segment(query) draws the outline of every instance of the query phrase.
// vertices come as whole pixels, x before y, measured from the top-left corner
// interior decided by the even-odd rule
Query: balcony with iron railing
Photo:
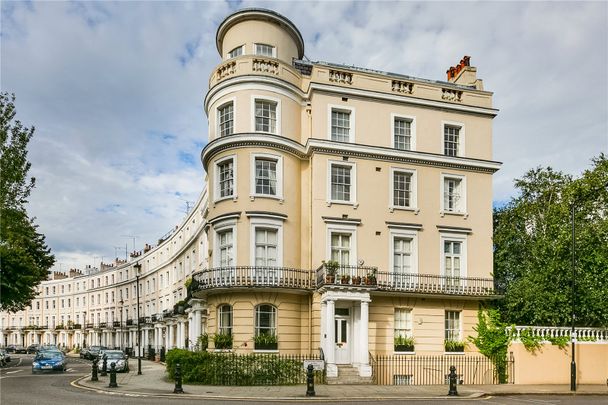
[[[194,292],[212,289],[233,288],[268,287],[298,289],[311,289],[315,287],[309,270],[281,267],[245,266],[237,266],[235,267],[230,267],[210,268],[194,274],[191,289]]]
[[[207,269],[194,274],[192,283],[189,288],[193,293],[221,289],[246,288],[258,287],[263,288],[281,288],[311,290],[344,287],[365,289],[377,291],[403,293],[482,297],[493,297],[497,295],[492,278],[472,277],[455,277],[432,274],[414,274],[379,271],[377,267],[371,266],[341,266],[328,261],[315,270],[275,267],[249,266],[224,267]]]

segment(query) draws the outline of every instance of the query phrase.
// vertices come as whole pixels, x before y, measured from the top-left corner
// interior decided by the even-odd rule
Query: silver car
[[[128,356],[119,350],[105,350],[103,353],[103,357],[100,357],[100,361],[98,363],[98,369],[101,371],[103,368],[103,360],[106,359],[107,371],[109,372],[111,368],[111,364],[114,363],[117,372],[129,372]]]

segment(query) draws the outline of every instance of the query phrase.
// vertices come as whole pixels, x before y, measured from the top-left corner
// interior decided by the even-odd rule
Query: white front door
[[[336,312],[334,324],[335,324],[335,360],[336,364],[351,364],[351,348],[352,344],[350,340],[350,329],[351,324],[350,317],[350,309],[346,308],[336,308]]]

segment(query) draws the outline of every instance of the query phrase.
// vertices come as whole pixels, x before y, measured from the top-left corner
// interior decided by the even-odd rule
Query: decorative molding
[[[399,222],[385,221],[386,224],[388,228],[395,229],[399,229],[418,230],[422,230],[423,226],[422,224],[410,223]]]
[[[232,212],[220,215],[208,220],[208,223],[214,226],[217,222],[230,219],[238,219],[242,213],[239,211],[235,212]]]
[[[437,229],[441,232],[464,233],[462,234],[472,234],[472,228],[457,227],[453,226],[440,225],[436,225]]]
[[[344,84],[352,85],[353,81],[353,77],[352,73],[336,70],[330,69],[329,72],[329,81]]]
[[[276,219],[284,221],[288,218],[288,215],[286,214],[279,213],[267,211],[246,211],[246,216],[250,218],[253,217],[258,217],[265,218]]]
[[[322,216],[323,221],[326,223],[340,224],[357,225],[357,226],[361,224],[361,219],[349,218],[336,217],[332,217]]]
[[[391,89],[392,91],[407,94],[412,94],[414,85],[413,83],[404,81],[396,80],[392,80],[392,84]]]

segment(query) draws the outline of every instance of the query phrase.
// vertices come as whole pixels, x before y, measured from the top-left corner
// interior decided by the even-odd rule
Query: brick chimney
[[[477,79],[476,72],[476,67],[470,66],[470,56],[464,56],[459,63],[455,66],[450,67],[446,72],[448,82],[463,85],[470,86],[474,86],[478,90],[483,90],[483,83],[481,79]]]
[[[68,277],[65,273],[59,272],[54,272],[53,276],[53,280],[57,280],[64,279]]]

